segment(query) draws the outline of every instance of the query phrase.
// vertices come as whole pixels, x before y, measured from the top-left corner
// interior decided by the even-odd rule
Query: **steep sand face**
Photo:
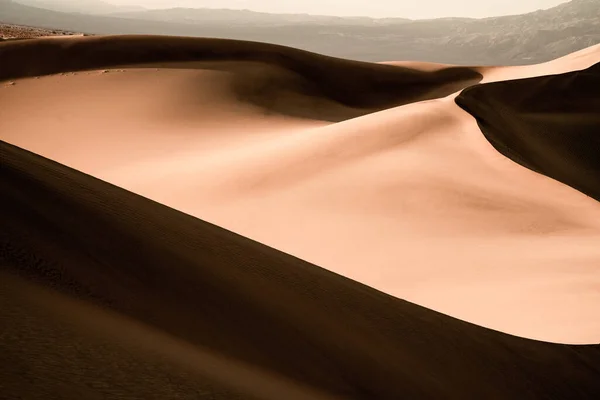
[[[456,99],[457,104],[475,117],[487,140],[501,153],[523,166],[564,183],[600,201],[600,157],[598,153],[600,142],[600,62],[587,69],[562,74],[477,85],[464,90]]]
[[[290,84],[280,84],[266,97],[260,88],[250,91],[258,102],[239,95],[238,82],[246,78],[251,64],[241,64],[234,68],[191,69],[177,68],[128,68],[120,72],[93,71],[17,80],[15,85],[0,89],[0,138],[77,169],[306,260],[390,294],[468,321],[520,336],[558,342],[597,343],[600,337],[598,282],[600,278],[600,207],[598,202],[554,180],[521,167],[497,152],[485,139],[473,118],[454,104],[454,94],[443,99],[418,102],[358,117],[350,107],[323,97],[283,90]],[[555,70],[546,65],[526,67],[529,75],[584,68],[599,52],[593,47],[585,56],[555,61]],[[510,68],[493,70],[496,78],[521,77]],[[324,112],[337,115],[338,124],[325,122]]]

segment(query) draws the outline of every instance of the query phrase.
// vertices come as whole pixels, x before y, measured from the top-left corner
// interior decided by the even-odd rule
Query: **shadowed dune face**
[[[339,399],[453,398],[594,399],[600,394],[600,348],[596,346],[564,346],[522,339],[468,324],[392,297],[242,237],[0,141],[0,191],[0,217],[4,223],[0,235],[0,316],[6,324],[0,349],[10,362],[0,367],[0,377],[13,379],[2,390],[13,398],[33,398],[40,393],[52,393],[66,399],[118,397],[135,398],[176,398]],[[71,385],[68,372],[76,372],[77,378]]]
[[[18,55],[36,58],[37,45],[51,50],[46,55],[52,68],[91,69],[92,63],[126,65],[119,70],[78,72],[17,80],[15,85],[0,88],[0,138],[27,149],[391,294],[468,321],[524,337],[571,343],[597,343],[600,336],[599,305],[600,211],[598,202],[554,180],[521,167],[497,152],[484,138],[474,119],[455,104],[452,97],[419,102],[439,89],[439,96],[459,81],[436,81],[431,71],[457,71],[446,66],[408,65],[403,68],[343,61],[280,48],[265,59],[237,43],[165,38],[113,37],[34,41],[19,47],[0,47],[11,61],[3,71],[18,71]],[[167,56],[169,63],[132,65],[132,61],[158,61],[139,56],[156,47],[162,50],[151,57]],[[561,61],[560,68],[583,69],[592,57]],[[183,63],[199,45],[208,60]],[[364,115],[389,103],[394,95],[396,101],[413,103]],[[516,71],[492,71],[507,80]],[[412,78],[429,82],[425,93],[421,83],[410,84]],[[225,52],[217,44],[230,43],[232,47]],[[68,67],[55,54],[67,55]],[[212,54],[210,45],[227,54]],[[213,61],[240,56],[240,61]],[[291,66],[297,59],[303,67]]]
[[[0,58],[7,61],[0,66],[0,80],[20,78],[72,71],[110,67],[132,64],[145,64],[171,62],[226,61],[231,60],[257,62],[284,69],[296,75],[296,84],[287,90],[298,88],[297,82],[302,79],[301,92],[307,91],[313,95],[321,96],[349,107],[376,110],[431,98],[442,97],[482,80],[481,74],[471,68],[453,66],[433,71],[428,71],[411,68],[344,60],[281,46],[252,42],[218,39],[148,36],[102,36],[70,38],[35,39],[25,42],[0,43]],[[281,82],[288,86],[295,81],[288,79]],[[271,78],[276,79],[277,75],[272,73]]]
[[[526,79],[475,86],[463,91],[456,99],[457,104],[475,117],[485,136],[498,151],[519,164],[567,184],[600,201],[600,62],[587,69],[559,75]]]

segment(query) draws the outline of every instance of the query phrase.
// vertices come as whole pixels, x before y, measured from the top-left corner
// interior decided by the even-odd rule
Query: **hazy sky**
[[[483,17],[523,13],[552,7],[569,0],[103,0],[114,4],[127,5],[139,5],[149,8],[194,7],[245,9],[267,12],[280,13],[303,13],[348,16],[396,17],[417,18],[432,18],[453,16],[468,17]]]

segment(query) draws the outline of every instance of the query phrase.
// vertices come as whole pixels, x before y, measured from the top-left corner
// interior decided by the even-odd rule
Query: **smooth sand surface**
[[[473,66],[469,68],[480,73],[483,78],[479,83],[488,83],[497,81],[512,80],[565,73],[577,70],[588,68],[600,60],[600,44],[598,44],[541,64],[514,66],[491,66],[481,67]],[[382,64],[409,68],[416,68],[427,71],[434,71],[451,67],[453,66],[449,64],[439,64],[427,62],[403,61],[389,61],[380,63]]]
[[[268,80],[259,82],[269,90],[273,85],[277,89],[289,90],[295,93],[325,98],[350,107],[372,111],[421,100],[442,97],[482,80],[482,75],[471,67],[450,66],[433,71],[412,68],[339,59],[283,46],[244,41],[180,37],[123,35],[32,39],[26,42],[22,41],[3,43],[0,47],[0,57],[3,61],[0,71],[0,80],[129,64],[168,63],[186,62],[243,61],[257,62],[271,68],[283,68],[291,77],[281,80],[274,72],[267,73]]]
[[[485,67],[473,68],[484,76],[480,83],[487,83],[496,81],[520,79],[549,75],[565,73],[588,68],[600,61],[600,44],[598,44],[541,64],[520,66],[492,67]]]
[[[474,116],[486,138],[502,154],[528,168],[567,184],[600,201],[600,62],[588,69],[555,75],[472,86],[463,91],[456,99],[457,104]]]
[[[481,69],[409,63],[401,67],[345,61],[265,44],[197,39],[125,36],[35,40],[0,44],[0,75],[7,77],[27,76],[0,87],[0,135],[1,139],[296,256],[387,293],[476,324],[528,338],[567,343],[600,343],[600,203],[560,182],[520,166],[498,152],[484,137],[474,118],[454,104],[459,90],[482,80],[513,79],[587,68],[600,58],[600,45],[539,66]],[[116,69],[88,70],[94,66],[112,65]],[[68,71],[36,79],[33,75],[61,71]],[[169,63],[148,65],[162,57]],[[130,67],[117,69],[118,60]]]
[[[278,251],[1,141],[0,216],[4,226],[0,233],[0,318],[2,322],[0,383],[4,399],[284,399],[296,400],[371,399],[597,399],[600,394],[600,347],[552,344],[519,338],[466,323],[388,295]]]

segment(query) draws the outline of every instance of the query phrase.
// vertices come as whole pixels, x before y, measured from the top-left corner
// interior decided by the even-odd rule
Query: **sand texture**
[[[0,369],[0,398],[79,399],[590,399],[600,398],[600,128],[599,77],[600,45],[546,63],[519,67],[461,67],[414,62],[365,63],[328,57],[286,47],[239,41],[150,36],[95,36],[34,39],[0,42],[0,351],[7,361]]]
[[[3,322],[2,354],[10,355],[1,382],[12,382],[5,392],[12,398],[35,398],[27,382],[33,380],[36,393],[54,393],[63,398],[117,396],[128,398],[208,398],[214,397],[267,398],[327,399],[332,398],[565,398],[573,394],[590,399],[599,394],[600,347],[556,345],[517,338],[468,324],[390,296],[290,256],[8,144],[1,143],[2,223]],[[76,391],[68,383],[76,376]],[[8,372],[14,380],[5,379]]]

